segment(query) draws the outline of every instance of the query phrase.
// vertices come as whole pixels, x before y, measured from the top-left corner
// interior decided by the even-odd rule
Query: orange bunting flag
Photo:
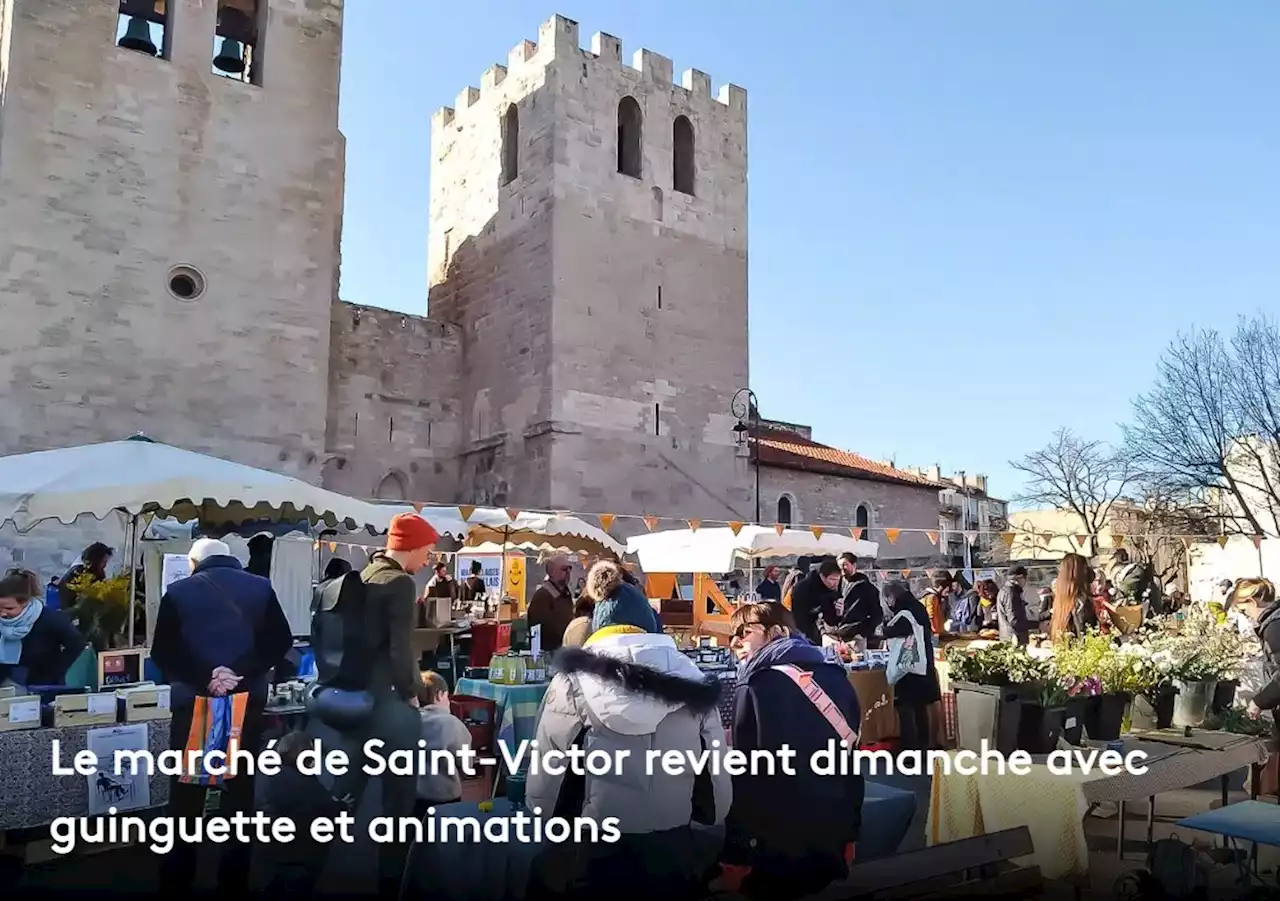
[[[424,508],[424,504],[415,502],[411,505],[416,513],[420,514]]]
[[[1014,542],[1015,536],[1015,532],[1005,532],[1001,534],[1002,541],[1003,539],[1006,544],[1006,546],[1011,548]]]
[[[506,508],[505,511],[509,518],[509,519],[514,521],[520,514],[521,511],[515,508]]]
[[[740,521],[732,521],[727,524],[731,530],[733,535],[737,536],[745,525],[745,523]]]
[[[1229,537],[1225,535],[1217,537],[1217,542],[1221,548],[1225,548],[1228,542]]]
[[[1075,540],[1079,549],[1083,550],[1087,541],[1089,537],[1088,535],[1075,535]]]
[[[782,536],[785,530],[785,524],[781,523],[775,523],[775,530],[778,536]]]
[[[810,529],[816,540],[820,541],[824,533],[824,529],[822,527],[814,526]]]
[[[696,532],[701,524],[701,520],[697,519],[687,520],[690,530]]]
[[[1115,550],[1121,548],[1124,544],[1125,536],[1118,534],[1112,534],[1112,546]]]
[[[610,530],[616,518],[614,514],[600,514],[598,518],[603,529],[606,533]]]
[[[1253,535],[1252,538],[1253,543],[1256,549],[1261,549],[1263,538],[1265,536],[1259,535]]]
[[[321,542],[317,540],[317,541],[314,542],[313,549],[317,551],[319,551],[321,547]]]
[[[337,549],[337,542],[331,540],[328,544],[328,548],[331,553],[336,553]]]
[[[938,533],[933,531],[927,531],[925,533],[931,544],[937,547],[938,539]]]
[[[885,533],[886,537],[891,544],[895,544],[901,534],[901,530],[897,528],[892,528],[890,529],[885,529]]]
[[[909,578],[912,572],[912,569],[901,569],[901,575],[905,578]]]
[[[643,517],[643,521],[648,531],[652,532],[659,523],[659,518],[647,515]]]
[[[473,505],[458,506],[460,515],[464,522],[468,522],[477,508]]]
[[[855,527],[850,530],[853,538],[856,540],[861,540],[863,536],[863,528],[859,527]]]

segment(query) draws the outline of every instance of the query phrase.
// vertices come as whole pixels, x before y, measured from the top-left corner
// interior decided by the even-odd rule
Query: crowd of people
[[[645,750],[697,755],[726,739],[719,712],[721,683],[704,675],[664,632],[657,612],[626,567],[609,560],[597,561],[573,591],[568,559],[553,556],[527,607],[530,625],[538,625],[555,672],[540,711],[535,737],[543,750],[633,750],[623,771],[606,776],[529,773],[526,799],[545,816],[617,818],[623,839],[615,844],[549,846],[540,853],[531,877],[530,898],[697,898],[711,889],[733,890],[754,899],[791,898],[819,890],[848,871],[862,826],[863,779],[814,775],[802,764],[794,775],[760,773],[731,777],[715,770],[681,776],[645,772]],[[856,747],[863,712],[833,645],[875,649],[888,640],[924,633],[925,673],[908,673],[893,687],[903,750],[936,747],[939,686],[933,643],[946,633],[991,626],[1006,641],[1025,643],[1038,630],[1055,637],[1108,626],[1108,613],[1127,601],[1158,611],[1171,606],[1151,590],[1151,579],[1120,558],[1107,578],[1074,553],[1063,560],[1052,590],[1029,597],[1026,571],[1015,566],[1002,587],[984,580],[972,587],[941,573],[918,599],[904,580],[875,585],[854,556],[803,563],[782,582],[768,570],[755,599],[737,605],[731,620],[730,648],[739,663],[728,739],[741,752],[793,750],[802,762],[835,738]],[[462,797],[457,773],[366,776],[357,766],[327,784],[288,765],[314,736],[358,759],[367,740],[382,739],[384,753],[426,749],[460,753],[471,733],[450,711],[448,685],[437,673],[421,673],[410,639],[420,601],[412,576],[432,564],[437,535],[425,519],[411,514],[394,518],[384,547],[359,571],[334,566],[318,588],[312,640],[319,674],[306,729],[279,742],[286,769],[258,793],[251,774],[236,775],[219,788],[219,813],[249,810],[260,796],[272,814],[302,819],[358,809],[371,778],[380,781],[380,816],[411,817]],[[191,576],[170,584],[157,613],[151,657],[172,689],[171,744],[188,750],[198,709],[210,699],[245,696],[241,745],[261,746],[270,677],[293,653],[291,630],[268,579],[245,569],[222,540],[200,539],[190,549]],[[0,581],[0,681],[22,666],[28,678],[60,681],[71,656],[85,647],[69,617],[38,599],[39,581],[18,572]],[[1272,584],[1256,578],[1235,583],[1219,603],[1225,621],[1249,624],[1262,642],[1271,681],[1254,698],[1255,709],[1280,707],[1280,610]],[[271,894],[309,896],[332,848],[305,841],[270,851]],[[198,848],[181,844],[161,862],[163,890],[191,891]],[[222,852],[218,889],[247,893],[250,847],[232,842]],[[388,842],[379,846],[378,894],[398,896],[408,848]],[[169,793],[173,815],[198,818],[205,810],[208,787],[174,777]],[[438,566],[426,596],[457,597],[460,587]],[[478,595],[484,579],[474,571],[460,589]],[[85,566],[102,564],[100,550],[86,555]]]

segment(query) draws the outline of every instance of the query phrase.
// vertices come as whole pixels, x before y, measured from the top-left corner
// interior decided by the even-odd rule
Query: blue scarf
[[[44,610],[44,602],[38,599],[32,599],[16,617],[10,619],[0,618],[0,665],[15,665],[20,662],[23,642]]]

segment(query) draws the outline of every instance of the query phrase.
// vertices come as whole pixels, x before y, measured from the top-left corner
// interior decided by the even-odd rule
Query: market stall
[[[1238,773],[1251,771],[1256,784],[1272,756],[1265,738],[1271,729],[1270,719],[1249,713],[1233,695],[1237,679],[1259,649],[1235,629],[1221,627],[1207,611],[1193,611],[1156,619],[1130,635],[1108,636],[1096,633],[1061,638],[1051,646],[1031,649],[1008,645],[953,647],[948,654],[950,688],[955,692],[959,749],[978,752],[984,742],[1006,756],[1016,750],[1029,754],[1035,763],[1029,776],[974,775],[934,771],[928,837],[935,844],[1026,825],[1035,841],[1035,861],[1047,878],[1079,878],[1089,869],[1083,822],[1099,803],[1119,806],[1117,846],[1124,849],[1125,806],[1132,801],[1146,802],[1148,839],[1150,843],[1158,795],[1217,779],[1222,783],[1222,805],[1228,804],[1228,781]],[[1126,770],[1117,774],[1075,766],[1073,773],[1050,772],[1048,754],[1078,748],[1144,754],[1145,773]]]
[[[134,577],[141,533],[156,516],[228,527],[247,522],[298,522],[357,530],[377,527],[382,517],[377,506],[327,491],[288,477],[138,438],[0,458],[0,523],[12,523],[21,532],[48,520],[69,524],[85,513],[100,519],[119,512],[131,520],[130,539],[124,557],[127,592],[127,648],[100,652],[96,674],[87,687],[42,687],[39,695],[17,694],[11,685],[0,697],[0,760],[24,762],[21,781],[5,784],[3,807],[8,830],[40,825],[55,817],[96,812],[94,791],[141,808],[163,803],[168,783],[162,779],[154,792],[140,784],[108,785],[102,772],[91,784],[50,773],[51,744],[55,738],[87,742],[112,740],[168,747],[169,689],[148,682],[145,644],[134,647]],[[102,635],[100,646],[111,647],[119,635]],[[71,790],[78,783],[85,795]]]

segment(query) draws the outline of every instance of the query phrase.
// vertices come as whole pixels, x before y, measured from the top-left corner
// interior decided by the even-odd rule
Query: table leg
[[[1118,802],[1117,852],[1117,857],[1123,859],[1124,854],[1125,834],[1126,804],[1125,800]]]
[[[1257,763],[1252,763],[1250,770],[1250,799],[1256,801],[1259,796],[1259,787],[1262,774],[1262,767]]]
[[[1220,778],[1221,796],[1222,807],[1227,807],[1229,804],[1229,782],[1228,775],[1223,774]]]
[[[1154,842],[1155,802],[1156,798],[1154,795],[1149,797],[1149,804],[1147,816],[1147,837],[1148,851]]]
[[[456,634],[451,631],[449,632],[450,649],[451,671],[453,680],[453,685],[456,686],[458,681],[462,678],[458,668],[458,661],[456,639]]]

